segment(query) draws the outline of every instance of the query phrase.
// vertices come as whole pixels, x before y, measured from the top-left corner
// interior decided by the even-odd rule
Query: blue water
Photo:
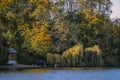
[[[30,70],[18,71],[1,71],[0,74],[0,80],[120,80],[120,69],[110,69],[104,70],[106,69],[102,70],[44,70],[34,69],[36,70],[32,69],[28,69]]]

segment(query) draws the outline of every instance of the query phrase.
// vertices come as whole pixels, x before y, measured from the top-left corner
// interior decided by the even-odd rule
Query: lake
[[[37,69],[29,69],[13,70],[15,69],[11,70],[4,70],[0,71],[0,80],[120,80],[120,69],[88,69],[74,68],[70,69],[72,68],[62,69],[53,69],[45,68],[41,69],[35,68]]]

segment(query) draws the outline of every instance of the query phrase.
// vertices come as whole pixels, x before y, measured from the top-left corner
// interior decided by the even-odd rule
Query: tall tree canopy
[[[91,47],[95,45],[99,45],[100,50],[101,48],[101,53],[100,60],[103,60],[105,66],[116,66],[120,65],[119,62],[119,56],[120,28],[120,21],[119,19],[111,20],[110,18],[112,2],[109,0],[0,0],[0,36],[2,36],[1,40],[0,38],[1,43],[0,44],[1,48],[6,47],[14,47],[18,52],[18,58],[22,59],[23,57],[28,56],[26,57],[30,59],[35,57],[33,56],[42,57],[46,58],[46,54],[49,53],[55,54],[56,53],[62,55],[66,51],[71,54],[73,53],[68,51],[75,50],[77,50],[73,47],[78,44],[82,44],[84,48],[83,50],[85,58],[89,59],[89,57],[85,57],[85,55],[91,55],[92,50],[91,53],[86,53],[84,49],[88,47]],[[80,55],[76,57],[80,58],[82,56]],[[6,42],[3,45],[2,42]],[[94,61],[95,57],[94,59],[90,59]],[[93,53],[92,56],[94,56]],[[1,27],[2,24],[2,29]],[[68,61],[70,60],[65,60]]]

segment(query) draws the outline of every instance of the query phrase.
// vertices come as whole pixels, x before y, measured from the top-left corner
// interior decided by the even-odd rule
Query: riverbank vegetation
[[[120,19],[116,18],[117,19],[111,19],[110,16],[112,12],[111,8],[112,4],[113,3],[109,0],[61,0],[57,1],[47,0],[0,0],[0,64],[5,64],[7,61],[7,55],[6,48],[8,47],[12,47],[16,49],[17,53],[17,59],[18,63],[27,64],[33,64],[35,60],[43,59],[43,58],[47,60],[47,64],[52,65],[56,63],[58,63],[60,67],[61,66],[78,66],[76,67],[83,66],[120,66]]]

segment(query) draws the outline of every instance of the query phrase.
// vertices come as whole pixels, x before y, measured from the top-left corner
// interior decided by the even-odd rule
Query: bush
[[[102,53],[98,45],[94,45],[96,46],[86,48],[85,51],[84,55],[85,53],[84,59],[86,67],[87,66],[103,66],[103,62]]]
[[[64,52],[62,55],[63,63],[61,63],[65,65],[63,66],[81,66],[81,56],[83,56],[83,46],[80,44],[78,44],[69,49],[65,51]]]
[[[48,64],[52,65],[56,63],[59,63],[59,66],[69,66],[67,67],[74,66],[79,66],[81,60],[80,56],[84,55],[83,54],[83,46],[80,44],[78,44],[69,49],[65,51],[64,51],[62,55],[56,54],[50,54],[52,53],[47,54],[47,60]]]
[[[59,66],[68,67],[74,67],[89,66],[102,66],[104,65],[103,61],[102,54],[101,50],[100,50],[98,45],[92,46],[94,47],[89,47],[84,50],[82,45],[80,44],[78,44],[69,49],[65,51],[64,51],[62,55],[54,54],[47,54],[47,60],[48,64],[52,65],[56,63],[58,63],[61,65]]]

